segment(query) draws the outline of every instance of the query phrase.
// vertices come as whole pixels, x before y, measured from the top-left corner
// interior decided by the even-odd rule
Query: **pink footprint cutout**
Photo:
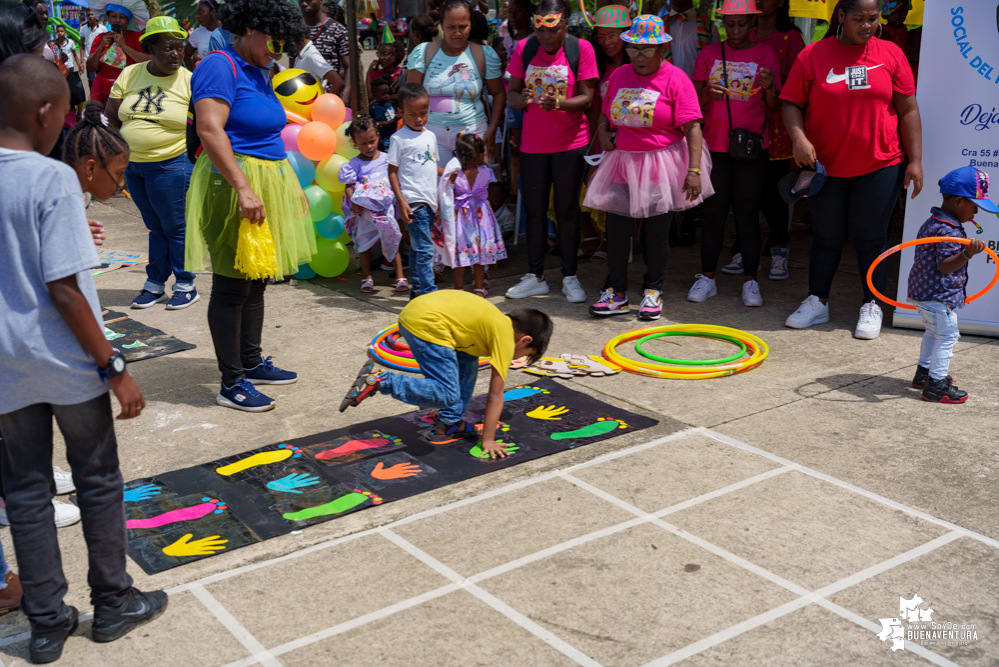
[[[157,516],[146,519],[130,520],[126,521],[126,529],[143,529],[159,527],[177,522],[194,520],[203,517],[210,513],[221,513],[226,509],[226,505],[218,499],[204,498],[205,502],[195,506],[173,510]]]
[[[386,438],[371,438],[373,439],[351,440],[333,449],[325,450],[314,457],[319,460],[325,460],[332,459],[359,451],[386,446],[390,441]]]

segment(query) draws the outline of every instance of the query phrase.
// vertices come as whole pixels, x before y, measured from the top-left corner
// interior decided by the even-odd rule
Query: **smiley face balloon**
[[[274,76],[272,82],[275,93],[282,106],[288,111],[303,117],[308,120],[312,120],[312,105],[324,91],[323,87],[313,74],[300,69],[286,69]]]

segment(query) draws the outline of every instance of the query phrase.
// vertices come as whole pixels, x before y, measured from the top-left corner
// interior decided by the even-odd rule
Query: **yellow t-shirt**
[[[121,133],[129,145],[133,162],[158,162],[176,157],[186,151],[186,126],[188,109],[191,99],[191,72],[182,66],[173,76],[157,77],[148,72],[147,61],[126,67],[115,82],[110,95],[111,99],[122,99],[118,114],[122,124]]]
[[[489,357],[492,365],[505,381],[511,363],[515,347],[512,321],[490,302],[469,292],[454,290],[439,290],[419,297],[410,302],[399,315],[400,324],[420,339],[478,357]]]

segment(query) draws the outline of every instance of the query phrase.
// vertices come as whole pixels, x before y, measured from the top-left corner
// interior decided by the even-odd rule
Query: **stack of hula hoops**
[[[369,353],[375,362],[386,367],[403,372],[420,373],[420,368],[409,347],[400,335],[398,323],[380,332],[368,344]],[[479,370],[489,367],[489,358],[479,358]]]
[[[604,347],[603,356],[609,361],[630,372],[655,377],[686,380],[715,378],[747,371],[759,365],[769,355],[769,348],[763,340],[756,336],[740,330],[721,326],[693,324],[678,324],[634,330],[620,335],[610,340]],[[730,342],[739,348],[738,352],[727,357],[707,360],[692,360],[674,359],[652,354],[643,348],[649,341],[669,336],[693,336],[711,338]],[[649,361],[642,361],[626,358],[617,351],[619,345],[637,339],[635,351]]]

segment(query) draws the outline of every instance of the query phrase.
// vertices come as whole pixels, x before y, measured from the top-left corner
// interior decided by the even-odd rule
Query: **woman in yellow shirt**
[[[147,278],[142,290],[131,304],[133,308],[146,308],[165,301],[167,310],[185,308],[200,299],[194,285],[194,274],[185,270],[185,199],[193,167],[186,153],[186,127],[188,107],[191,101],[191,73],[183,67],[184,43],[187,34],[173,17],[161,16],[150,20],[141,39],[142,49],[152,57],[149,61],[126,67],[115,82],[105,112],[111,124],[120,129],[131,150],[131,157],[126,173],[127,187],[149,231],[149,260],[146,268]],[[172,272],[175,277],[172,298],[165,294],[165,285]]]

